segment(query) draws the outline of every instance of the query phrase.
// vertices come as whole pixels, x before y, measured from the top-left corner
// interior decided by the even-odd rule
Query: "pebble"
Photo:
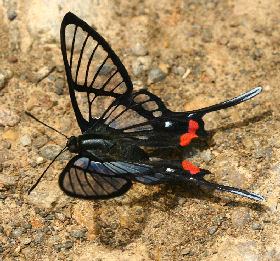
[[[6,71],[0,71],[0,91],[3,87],[4,88],[8,81],[12,76],[12,72],[8,70],[4,70]]]
[[[7,126],[12,127],[16,125],[20,122],[20,118],[15,111],[11,110],[8,108],[4,106],[0,106],[0,126]]]
[[[1,182],[4,186],[5,187],[12,187],[16,185],[18,180],[18,178],[16,176],[4,174],[5,173],[0,173],[0,184]]]
[[[191,251],[191,249],[190,248],[186,248],[182,250],[181,253],[183,255],[189,255]]]
[[[31,144],[31,140],[30,136],[26,134],[27,135],[24,135],[20,137],[20,141],[23,146],[30,146]]]
[[[145,72],[145,71],[149,70],[152,63],[152,58],[149,56],[142,56],[144,57],[139,57],[133,60],[132,63],[132,71],[134,75],[138,77],[139,76]]]
[[[56,67],[56,71],[60,73],[64,72],[64,66],[63,65],[59,65],[57,66]]]
[[[13,231],[11,235],[12,237],[17,238],[15,237],[20,237],[22,234],[22,229],[21,228],[17,228],[14,230]]]
[[[63,222],[67,219],[66,218],[64,214],[62,213],[55,213],[55,217],[59,220]]]
[[[9,10],[11,11],[8,11],[7,15],[9,20],[12,21],[17,17],[17,13],[13,10]]]
[[[217,231],[218,227],[216,226],[212,226],[208,231],[210,235],[212,235]]]
[[[55,87],[59,89],[63,89],[65,86],[65,80],[61,78],[58,78],[55,82]]]
[[[140,42],[136,43],[134,47],[131,49],[133,54],[136,56],[144,56],[148,54],[148,52],[147,48],[140,43],[138,43]]]
[[[44,147],[43,147],[40,153],[43,158],[51,160],[61,151],[61,147],[60,147],[56,145],[49,145]],[[69,159],[69,157],[64,158],[66,157],[64,156],[68,153],[64,153],[60,156],[59,156],[58,160],[67,159]]]
[[[86,231],[80,230],[72,230],[71,232],[70,230],[70,235],[73,237],[77,238],[81,238],[85,235]]]
[[[148,76],[148,84],[150,84],[158,82],[164,80],[165,76],[164,72],[161,69],[157,68],[152,68],[149,73]]]
[[[183,76],[185,72],[185,69],[183,67],[179,66],[180,67],[175,67],[174,72],[174,73],[178,75],[182,75]]]
[[[262,230],[262,227],[260,223],[254,222],[252,225],[252,229],[255,230]]]
[[[203,161],[207,163],[211,161],[212,159],[212,154],[210,150],[209,149],[205,151],[200,154],[200,156],[203,160]]]
[[[58,95],[63,95],[64,94],[64,90],[62,88],[58,88],[53,91]]]
[[[36,148],[40,148],[44,146],[48,141],[48,140],[47,136],[43,135],[41,135],[39,136],[33,140],[33,146]]]
[[[36,161],[36,165],[37,163],[38,165],[43,163],[44,162],[44,158],[42,157],[37,157]]]
[[[32,240],[30,239],[32,238],[25,238],[21,240],[21,243],[25,245],[26,245],[30,244]]]
[[[108,65],[104,64],[99,73],[101,75],[107,75],[109,74],[114,70],[114,66],[110,65]],[[100,66],[102,65],[98,65],[98,69]]]
[[[29,80],[30,80],[35,83],[38,83],[48,76],[55,68],[55,66],[44,66],[41,68],[36,72],[28,75]]]
[[[244,227],[250,220],[250,214],[248,208],[242,207],[241,208],[237,208],[233,210],[231,217],[232,224],[236,227]]]
[[[50,76],[49,74],[47,78],[51,81],[53,82],[56,81],[56,77],[54,75],[50,74]]]
[[[15,56],[9,56],[7,60],[8,60],[9,63],[17,63],[18,62],[18,58]]]
[[[35,243],[41,243],[45,235],[45,233],[43,231],[39,230],[38,230],[37,234],[34,239]]]
[[[183,206],[187,200],[186,198],[180,197],[178,200],[178,204],[181,206]]]

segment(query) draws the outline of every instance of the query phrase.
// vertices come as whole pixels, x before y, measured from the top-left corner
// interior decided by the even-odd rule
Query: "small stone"
[[[37,233],[37,234],[34,239],[35,243],[41,243],[44,237],[45,233],[43,231],[39,230]]]
[[[62,149],[58,146],[54,145],[51,145],[43,147],[40,153],[41,156],[46,159],[52,160],[61,150]],[[69,156],[65,156],[69,154],[70,153],[64,153],[58,157],[58,160],[69,159]]]
[[[56,71],[60,73],[64,72],[64,66],[62,65],[58,65],[60,66],[56,66]]]
[[[41,135],[39,136],[33,140],[33,146],[36,148],[40,148],[44,146],[48,141],[48,140],[47,136]]]
[[[55,250],[57,253],[61,251],[61,248],[63,248],[62,244],[55,244],[54,246]]]
[[[242,208],[237,208],[233,210],[231,218],[232,224],[236,227],[244,227],[250,220],[250,215],[248,209],[249,208],[240,207]]]
[[[145,46],[144,46],[140,43],[136,43],[136,45],[131,49],[133,54],[137,56],[144,56],[148,54],[148,51]]]
[[[138,91],[143,89],[147,89],[147,86],[145,85],[144,84],[142,81],[138,80],[131,82],[133,83],[133,87],[134,91]]]
[[[11,21],[15,19],[17,17],[17,13],[13,10],[9,10],[11,11],[8,11],[7,15],[9,20]]]
[[[27,135],[24,135],[20,137],[20,141],[23,146],[30,146],[31,144],[31,140],[30,136],[26,134]]]
[[[11,147],[11,143],[8,141],[6,141],[5,147],[6,149],[10,149]]]
[[[252,229],[255,230],[262,230],[262,227],[260,223],[256,223],[255,221],[252,225]]]
[[[55,87],[59,89],[63,89],[65,86],[65,80],[61,78],[58,78],[55,82]]]
[[[22,234],[22,229],[21,228],[17,228],[14,230],[13,231],[11,235],[12,237],[17,238],[15,237],[20,237]]]
[[[179,66],[180,67],[175,67],[174,72],[174,73],[178,75],[182,75],[183,76],[185,72],[185,69],[183,67]]]
[[[38,157],[36,160],[36,162],[38,165],[43,163],[44,162],[44,158],[42,157]]]
[[[58,95],[63,95],[64,94],[64,90],[61,88],[57,88],[57,90],[56,88],[54,92]]]
[[[59,220],[63,222],[67,219],[66,218],[64,214],[62,213],[55,213],[55,217]]]
[[[164,72],[159,68],[152,68],[149,73],[148,76],[148,84],[154,83],[164,80],[165,76]]]
[[[108,65],[104,64],[101,69],[99,73],[101,75],[107,75],[109,74],[114,70],[114,66],[110,65]],[[101,65],[98,66],[98,67],[99,68]]]
[[[30,244],[32,240],[30,239],[32,238],[25,238],[21,240],[21,243],[25,245],[26,245]]]
[[[17,63],[18,62],[18,58],[15,56],[9,56],[8,58],[8,62],[11,63]]]
[[[81,238],[85,235],[86,231],[78,230],[72,230],[71,232],[70,230],[70,235],[73,237],[77,238]]]
[[[210,235],[212,235],[217,231],[218,227],[217,226],[213,226],[208,230],[210,231],[208,231]]]
[[[12,72],[8,70],[4,71],[0,71],[0,90],[5,87],[5,86],[10,78],[12,77]]]
[[[20,122],[20,118],[16,113],[16,112],[11,110],[3,105],[4,106],[0,106],[0,126],[8,126],[12,127],[16,125]]]
[[[209,149],[205,151],[200,154],[201,158],[203,159],[203,161],[207,163],[211,161],[212,157],[212,154],[210,150]]]
[[[49,75],[55,68],[54,66],[44,66],[42,67],[35,73],[30,74],[29,76],[29,80],[30,80],[35,83],[38,83]]]
[[[73,247],[73,243],[70,241],[65,242],[67,243],[62,244],[62,247],[66,249],[69,249]]]
[[[191,249],[190,248],[186,248],[182,250],[181,253],[183,255],[189,255],[191,251]]]
[[[178,200],[178,204],[181,206],[183,206],[185,204],[186,200],[186,198],[180,197]]]
[[[5,187],[12,187],[16,186],[18,178],[16,176],[4,174],[5,173],[0,173],[0,184],[1,182],[4,186]]]
[[[139,76],[149,69],[152,63],[152,60],[150,56],[146,56],[142,57],[139,57],[133,60],[132,63],[132,71],[134,75],[138,77]]]
[[[47,220],[53,220],[53,216],[50,214],[49,214],[44,218]]]
[[[54,75],[50,74],[47,78],[51,81],[53,82],[56,81],[56,77]]]

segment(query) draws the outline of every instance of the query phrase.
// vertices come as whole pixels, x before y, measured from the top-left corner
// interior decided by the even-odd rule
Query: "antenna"
[[[35,184],[29,189],[28,194],[29,195],[36,187],[42,178],[49,168],[53,163],[67,148],[67,146],[65,146],[54,158],[41,175],[37,180]],[[51,129],[68,139],[69,139],[66,135],[50,126],[36,118],[36,117],[29,112],[25,111],[25,114],[37,121],[43,125]]]
[[[48,166],[37,180],[35,184],[29,189],[28,194],[29,195],[36,187],[46,172],[53,163],[67,148],[67,146],[65,146],[55,157]]]
[[[25,111],[25,114],[37,121],[47,127],[53,130],[66,138],[69,139],[66,135],[50,126],[45,123],[41,121],[29,112]]]

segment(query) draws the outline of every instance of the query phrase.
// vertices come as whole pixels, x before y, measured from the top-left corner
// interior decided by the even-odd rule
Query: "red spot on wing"
[[[194,133],[186,133],[182,135],[181,134],[180,141],[180,146],[186,146],[190,144],[193,138],[197,138],[198,136]]]
[[[186,146],[190,144],[192,140],[193,139],[199,137],[196,134],[197,129],[198,131],[199,125],[196,121],[192,120],[190,120],[189,123],[188,133],[184,133],[184,134],[180,136],[180,146]]]
[[[182,163],[183,169],[184,169],[190,172],[190,174],[194,175],[200,172],[200,167],[199,169],[196,165],[195,167],[191,162],[186,161],[182,161]]]
[[[188,132],[191,133],[196,133],[196,132],[199,128],[199,124],[195,121],[194,120],[190,120],[189,123],[189,127]]]

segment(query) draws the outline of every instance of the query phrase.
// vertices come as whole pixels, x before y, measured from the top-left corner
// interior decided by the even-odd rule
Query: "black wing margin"
[[[124,66],[118,57],[105,40],[105,39],[86,23],[70,12],[65,15],[61,25],[61,47],[69,88],[71,100],[79,126],[83,132],[91,126],[96,121],[95,118],[100,118],[104,112],[100,109],[106,107],[116,100],[126,99],[131,96],[132,90],[132,83],[128,74]]]

